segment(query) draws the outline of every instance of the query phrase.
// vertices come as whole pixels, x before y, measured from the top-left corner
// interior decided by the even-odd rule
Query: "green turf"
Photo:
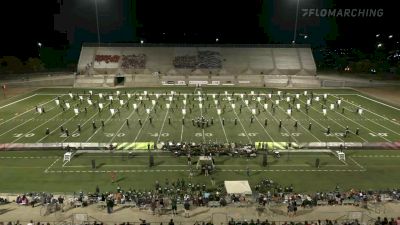
[[[73,100],[68,96],[69,89],[43,89],[18,97],[2,101],[0,105],[0,144],[42,143],[46,144],[75,143],[83,144],[88,143],[116,143],[123,148],[129,149],[134,142],[153,142],[157,143],[171,141],[252,143],[259,142],[293,142],[297,143],[324,142],[355,142],[359,143],[384,142],[388,143],[400,140],[400,118],[399,110],[352,90],[312,90],[316,94],[328,93],[327,105],[328,109],[327,117],[322,114],[321,101],[315,101],[307,114],[304,108],[307,97],[303,95],[303,90],[285,90],[291,94],[301,93],[295,104],[301,104],[300,112],[294,109],[291,118],[286,113],[288,104],[284,98],[273,113],[270,105],[278,99],[275,89],[271,99],[267,99],[268,110],[263,110],[264,98],[266,94],[271,93],[272,89],[228,88],[224,89],[204,88],[201,91],[209,96],[209,100],[203,101],[203,108],[199,108],[198,94],[193,88],[142,88],[140,89],[120,89],[122,98],[126,103],[128,99],[124,92],[142,94],[145,89],[150,93],[150,99],[145,99],[137,112],[133,111],[133,103],[139,104],[139,100],[132,97],[129,102],[129,108],[120,105],[116,99],[113,104],[113,108],[120,108],[120,115],[111,116],[108,107],[109,101],[98,98],[98,93],[113,93],[114,100],[116,90],[94,90],[93,102],[104,102],[105,108],[100,114],[94,106],[89,106],[86,100],[89,89],[71,89],[72,93],[83,96],[84,102],[78,106],[82,112],[76,117],[72,109],[79,103],[79,99]],[[0,178],[3,182],[0,191],[12,192],[27,191],[46,191],[69,192],[81,190],[92,191],[97,184],[110,190],[115,185],[110,183],[110,171],[117,170],[121,184],[140,188],[150,187],[157,180],[174,179],[188,176],[185,158],[163,157],[156,157],[156,167],[149,169],[147,156],[133,158],[117,155],[113,157],[95,156],[88,154],[75,158],[63,168],[61,160],[62,152],[44,151],[30,152],[0,152]],[[359,151],[349,152],[346,166],[330,154],[322,153],[299,153],[284,155],[277,161],[270,159],[269,168],[261,167],[261,158],[249,159],[216,158],[218,170],[215,175],[216,181],[248,179],[254,185],[260,178],[269,177],[284,185],[294,184],[298,191],[330,190],[338,183],[345,188],[382,188],[398,186],[399,177],[393,172],[399,169],[400,159],[396,151]],[[202,129],[192,125],[191,119],[201,116],[209,119],[213,118],[214,124]],[[72,108],[64,112],[54,103],[57,96],[71,104]],[[251,109],[257,109],[257,95],[259,91],[263,100],[259,104],[260,113],[255,115],[253,123],[250,123]],[[187,111],[185,118],[185,125],[182,125],[183,92],[188,94]],[[181,93],[178,100],[176,94],[170,109],[166,109],[171,90]],[[97,170],[106,172],[90,172],[90,160],[94,157],[100,166]],[[329,106],[339,98],[344,99],[339,109],[330,110]],[[326,171],[313,171],[316,156],[321,158],[321,169]],[[212,94],[221,92],[220,105],[216,107]],[[156,99],[153,93],[168,94],[159,98],[154,109],[150,101]],[[43,105],[46,110],[46,114],[37,114],[33,108]],[[208,177],[196,176],[193,181],[210,183]],[[256,95],[241,98],[239,94],[254,91]],[[70,136],[60,133],[60,125],[69,130]],[[360,157],[364,155],[392,155],[395,157]],[[361,116],[354,112],[359,105],[365,110]],[[350,128],[350,134],[347,138],[342,136],[346,126]],[[152,125],[144,108],[151,109]],[[248,165],[253,174],[247,178],[245,170]],[[227,96],[234,98],[235,110],[231,105],[233,101],[227,102]],[[218,116],[217,108],[223,109],[225,104],[225,112]],[[283,129],[278,129],[278,120],[283,121]],[[8,157],[45,157],[47,158],[3,158]],[[77,133],[77,124],[81,124],[83,130]],[[300,123],[297,129],[293,126],[295,119]],[[97,124],[97,130],[92,129],[92,120]],[[327,136],[326,129],[329,125],[332,133]],[[100,120],[105,120],[105,127],[101,129]],[[360,135],[353,134],[356,128],[360,128]],[[51,134],[45,135],[45,128],[50,128]],[[311,121],[313,130],[308,131],[308,125]],[[264,119],[268,119],[268,125],[264,126]],[[131,126],[125,125],[128,117]],[[84,107],[88,108],[87,114],[83,112]],[[245,100],[251,101],[247,108]],[[233,123],[237,117],[237,126]],[[139,118],[143,125],[138,125]],[[244,106],[240,113],[240,105]],[[233,90],[236,95],[232,97]]]
[[[0,153],[0,179],[4,181],[1,188],[1,192],[22,192],[35,191],[72,192],[81,190],[87,192],[93,191],[95,186],[99,185],[105,191],[115,190],[117,183],[111,183],[112,170],[116,172],[118,185],[127,188],[141,189],[153,187],[156,180],[163,183],[167,177],[170,181],[183,178],[189,183],[189,168],[185,157],[174,157],[169,154],[165,153],[155,155],[155,165],[152,169],[148,167],[149,158],[147,154],[143,153],[130,157],[125,154],[80,154],[63,167],[61,151],[12,151]],[[261,167],[261,157],[251,158],[235,158],[224,156],[215,158],[217,169],[213,176],[218,184],[222,184],[223,180],[249,180],[253,186],[263,178],[272,179],[283,186],[293,185],[297,192],[331,191],[337,184],[345,190],[353,188],[360,189],[382,189],[390,187],[398,187],[399,174],[390,172],[400,170],[400,156],[396,150],[367,150],[365,151],[348,151],[346,163],[340,161],[331,153],[283,153],[280,159],[269,158],[267,167]],[[194,169],[195,173],[191,183],[211,185],[210,177],[201,176],[198,170]],[[91,169],[91,159],[96,159],[97,169]],[[315,167],[315,159],[320,158],[320,168]],[[250,170],[250,176],[246,175],[247,166]],[[192,163],[196,164],[197,156]]]
[[[228,96],[221,95],[219,107],[215,105],[212,96],[217,90],[206,90],[209,97],[208,101],[203,101],[203,108],[199,108],[199,101],[194,99],[189,95],[186,107],[185,125],[182,125],[183,96],[175,97],[170,109],[166,110],[167,97],[162,96],[158,99],[153,95],[143,101],[143,105],[139,105],[139,112],[134,112],[132,103],[138,104],[140,100],[130,99],[128,108],[119,104],[115,99],[112,108],[120,108],[120,113],[112,116],[108,109],[109,101],[100,98],[95,94],[92,102],[103,102],[105,108],[100,114],[94,106],[89,106],[82,90],[74,90],[73,94],[78,93],[84,97],[84,102],[77,107],[82,111],[76,117],[72,109],[79,103],[79,99],[73,100],[68,96],[68,90],[58,89],[44,89],[27,96],[29,98],[13,104],[0,108],[1,122],[0,143],[58,143],[62,142],[95,143],[151,142],[180,141],[207,142],[211,141],[224,142],[255,143],[256,141],[305,143],[310,142],[388,142],[400,140],[399,119],[399,110],[391,108],[366,98],[353,91],[315,90],[314,93],[329,93],[326,104],[327,108],[339,98],[344,98],[340,108],[333,110],[328,109],[327,117],[322,115],[322,101],[315,101],[307,114],[304,108],[306,97],[302,95],[295,103],[302,105],[300,110],[293,109],[293,113],[290,118],[286,113],[288,104],[284,98],[273,113],[270,106],[279,98],[275,95],[264,103],[264,96],[272,90],[255,90],[255,92],[261,91],[262,102],[258,103],[255,95],[236,100],[237,94],[251,91],[244,89],[235,89],[236,95],[230,103],[225,99],[232,94],[230,89]],[[202,116],[211,121],[213,117],[214,124],[204,130],[191,124],[191,119]],[[56,105],[54,100],[58,95],[71,105],[71,109],[64,112]],[[37,105],[43,105],[46,110],[45,114],[35,113],[33,108]],[[255,115],[253,123],[250,123],[251,109],[260,109],[261,113]],[[92,120],[99,128],[102,119],[105,123],[104,129],[92,130]],[[69,130],[71,136],[67,137],[60,132],[60,125]],[[354,112],[359,105],[364,108],[364,113],[360,116]],[[341,137],[347,125],[350,129],[350,135],[345,138]],[[185,93],[191,94],[194,89],[173,89]],[[149,123],[149,115],[145,112],[145,108],[151,109],[152,124]],[[165,90],[155,89],[148,89],[149,92],[164,93]],[[133,89],[127,93],[143,93],[143,90]],[[225,112],[220,115],[217,114],[217,108],[225,108]],[[283,122],[283,129],[278,129],[278,120]],[[82,131],[77,133],[77,124],[82,124]],[[325,132],[329,125],[332,133],[328,136]],[[51,134],[45,136],[45,128],[50,128]],[[157,105],[153,108],[150,100],[157,100]],[[299,90],[289,90],[291,94],[303,92]],[[356,128],[360,128],[360,135],[354,135]],[[293,127],[296,119],[299,123],[298,128]],[[312,123],[312,131],[308,130],[308,123]],[[121,99],[127,101],[127,96],[122,94]],[[268,110],[264,111],[263,106],[268,103]],[[130,128],[124,123],[129,118]],[[245,100],[250,100],[249,106],[245,106]],[[105,94],[105,90],[95,90],[96,93],[101,92]],[[89,110],[86,114],[82,112],[85,107]],[[143,126],[139,126],[138,119],[142,120]],[[269,125],[263,126],[267,118]],[[341,113],[342,108],[346,109],[345,114]],[[233,123],[237,117],[237,126]],[[193,113],[188,113],[191,106]],[[225,126],[220,122],[225,119]],[[244,106],[240,113],[240,105]],[[236,107],[232,108],[233,101]],[[198,98],[197,94],[193,97]]]

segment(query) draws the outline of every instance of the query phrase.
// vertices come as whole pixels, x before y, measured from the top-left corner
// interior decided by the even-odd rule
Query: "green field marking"
[[[148,148],[153,149],[155,148],[154,143],[155,142],[124,142],[122,143],[113,143],[114,146],[116,146],[116,150],[148,150]]]

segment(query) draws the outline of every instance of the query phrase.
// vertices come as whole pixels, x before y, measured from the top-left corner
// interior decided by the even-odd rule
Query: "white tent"
[[[250,187],[249,183],[247,180],[243,180],[241,181],[224,181],[224,183],[226,190],[228,194],[237,194],[252,195],[252,191]]]

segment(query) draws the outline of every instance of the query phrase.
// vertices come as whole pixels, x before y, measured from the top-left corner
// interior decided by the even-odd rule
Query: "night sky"
[[[98,6],[101,42],[138,42],[143,39],[146,43],[214,43],[217,37],[220,44],[229,43],[280,43],[287,44],[292,41],[295,18],[296,0],[144,0],[97,0]],[[43,46],[59,49],[66,49],[76,56],[82,42],[97,42],[95,7],[94,0],[45,0],[35,1],[21,0],[1,5],[2,33],[1,50],[0,55],[14,55],[24,59],[38,56],[38,42],[43,42]],[[332,18],[304,17],[299,12],[297,43],[310,44],[314,47],[323,46],[372,48],[376,42],[375,34],[381,34],[381,38],[391,34],[395,35],[392,41],[399,41],[400,31],[396,14],[396,8],[392,1],[386,0],[375,1],[343,0],[300,0],[300,8],[370,8],[374,9],[383,8],[384,12],[383,17],[365,18]],[[304,40],[304,34],[309,38]]]

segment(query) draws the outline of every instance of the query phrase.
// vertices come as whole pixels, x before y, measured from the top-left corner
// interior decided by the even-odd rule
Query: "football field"
[[[170,88],[103,89],[42,89],[20,96],[7,99],[0,104],[0,179],[5,180],[12,178],[12,182],[2,185],[2,189],[7,192],[37,190],[52,191],[90,191],[98,184],[110,189],[114,184],[110,184],[110,173],[115,172],[122,185],[148,189],[156,180],[188,178],[188,169],[185,157],[175,157],[169,152],[155,152],[155,167],[149,168],[147,149],[160,148],[167,143],[222,143],[253,144],[257,148],[265,147],[276,150],[292,149],[290,153],[283,152],[279,160],[269,156],[267,168],[261,165],[262,157],[249,158],[216,157],[217,170],[214,175],[219,184],[224,180],[237,180],[248,179],[253,185],[263,178],[268,177],[283,185],[293,184],[301,191],[329,190],[338,183],[343,187],[376,188],[395,187],[400,177],[391,171],[399,170],[400,159],[396,149],[400,147],[400,112],[398,108],[351,90],[293,90],[234,88]],[[115,154],[85,154],[75,155],[71,162],[65,164],[62,159],[63,151],[36,151],[46,149],[61,149],[66,146],[95,150],[103,149],[112,144],[116,149]],[[340,144],[356,150],[346,150],[346,161],[341,161],[333,153],[317,151],[338,147]],[[210,182],[208,177],[195,175],[194,182]],[[316,149],[314,153],[296,151],[296,149]],[[322,160],[320,168],[315,167],[315,158]],[[97,168],[92,170],[90,161],[96,159]],[[139,152],[132,157],[119,152]],[[247,167],[252,172],[250,177],[246,176]],[[14,149],[24,149],[20,152],[8,151]]]
[[[21,97],[12,99],[0,106],[0,143],[16,144],[21,143],[101,143],[105,144],[116,143],[123,149],[140,148],[133,143],[142,142],[158,143],[170,141],[203,143],[214,142],[223,143],[292,142],[297,144],[315,142],[352,142],[365,143],[394,142],[400,140],[400,110],[394,107],[362,95],[354,91],[314,90],[314,95],[311,99],[310,90],[304,96],[304,90],[293,90],[283,91],[267,89],[227,89],[226,92],[220,89],[173,89],[123,89],[118,91],[102,90],[94,90],[90,101],[89,90],[72,89],[70,97],[68,89],[43,89]],[[202,117],[208,122],[199,127],[196,120]],[[45,113],[36,112],[36,107],[44,109]],[[61,127],[68,130],[68,134],[61,131]],[[311,101],[307,111],[306,109],[307,101]],[[348,126],[348,135],[344,135]],[[51,132],[46,135],[46,128]],[[99,103],[103,107],[99,111]],[[359,134],[355,135],[358,127]],[[94,122],[96,129],[92,128]],[[102,98],[98,97],[101,92]],[[277,144],[276,148],[282,147]],[[355,112],[359,109],[360,113]]]

